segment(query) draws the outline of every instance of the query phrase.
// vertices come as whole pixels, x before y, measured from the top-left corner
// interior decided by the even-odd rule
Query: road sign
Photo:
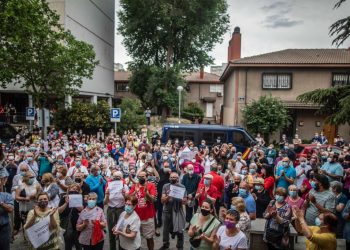
[[[26,107],[26,120],[34,120],[35,118],[35,108],[33,107]]]
[[[121,118],[121,109],[119,108],[111,108],[110,111],[110,118],[111,122],[120,122]]]

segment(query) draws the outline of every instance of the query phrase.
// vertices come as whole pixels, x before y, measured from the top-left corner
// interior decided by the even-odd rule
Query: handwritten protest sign
[[[49,216],[47,216],[31,227],[26,230],[26,235],[27,233],[28,238],[35,249],[47,242],[49,240],[50,236],[49,226],[50,220]]]

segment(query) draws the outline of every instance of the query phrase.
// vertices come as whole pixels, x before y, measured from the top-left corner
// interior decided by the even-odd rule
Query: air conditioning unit
[[[217,94],[218,97],[222,97],[223,95],[223,93],[219,92]]]

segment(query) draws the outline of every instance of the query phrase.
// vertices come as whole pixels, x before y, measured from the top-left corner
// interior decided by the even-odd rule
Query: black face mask
[[[76,183],[80,183],[81,181],[81,179],[80,178],[76,178],[75,181]]]
[[[141,185],[145,184],[146,180],[143,178],[138,178],[139,182]]]
[[[121,179],[121,177],[117,176],[119,177],[113,177],[114,180],[116,180],[120,181]]]
[[[177,180],[175,179],[170,179],[170,183],[172,184],[176,184],[177,182]]]
[[[48,201],[39,201],[38,204],[38,206],[42,209],[46,208],[48,205]]]
[[[201,214],[204,216],[208,216],[210,213],[210,211],[205,209],[201,209]]]
[[[69,194],[79,194],[79,192],[77,191],[70,191]]]
[[[235,185],[239,186],[240,184],[240,182],[235,182]]]

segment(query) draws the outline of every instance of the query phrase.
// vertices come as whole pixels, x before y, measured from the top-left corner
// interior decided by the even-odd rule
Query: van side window
[[[182,131],[170,130],[168,133],[168,138],[166,139],[170,139],[173,140],[177,138],[180,142],[183,142],[184,140],[183,132]]]
[[[195,141],[194,139],[195,137],[195,133],[197,132],[192,131],[194,132],[190,131],[186,131],[184,134],[184,140],[188,140]]]
[[[239,145],[241,146],[250,147],[251,143],[249,139],[243,132],[239,131],[234,131],[233,134],[233,144]]]

